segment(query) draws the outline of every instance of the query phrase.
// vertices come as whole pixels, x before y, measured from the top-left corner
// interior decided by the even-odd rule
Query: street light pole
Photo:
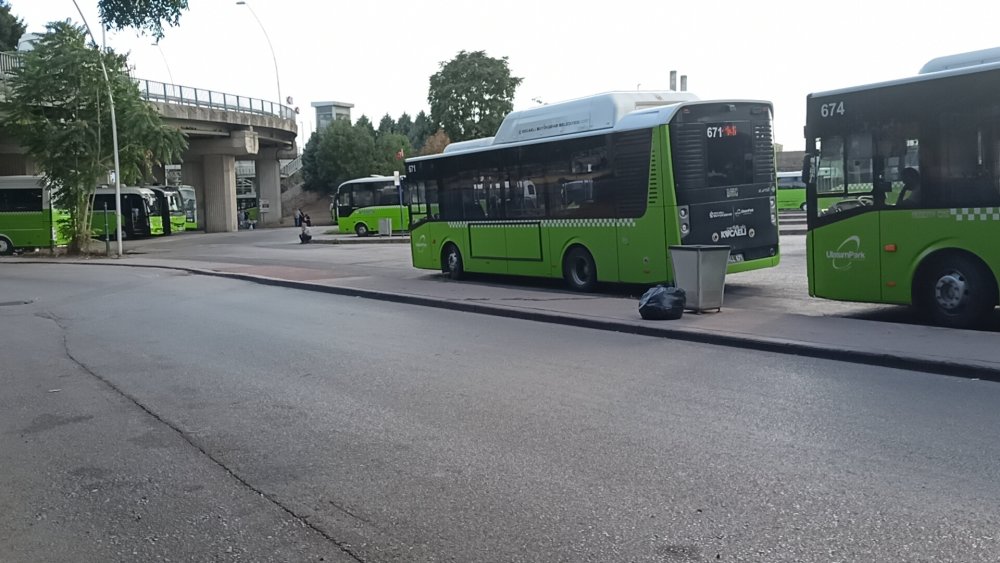
[[[158,41],[152,44],[152,45],[156,47],[159,52],[164,63],[170,80],[171,86],[176,84],[173,78],[172,74],[171,69],[165,55],[159,45]]]
[[[121,180],[116,115],[111,84],[104,61],[104,52],[101,52],[99,58],[104,78],[108,88],[109,102],[111,117],[113,146],[114,152],[115,194],[116,226],[117,250],[117,256],[121,258],[123,251],[122,241],[121,216],[121,207],[120,203],[121,191]],[[97,45],[96,40],[86,19],[76,0],[72,0],[96,48]]]
[[[272,55],[275,71],[279,109],[284,102],[281,95],[280,80],[277,61],[273,46],[264,26],[250,5],[244,0],[240,0],[235,3],[238,5],[243,5],[247,7],[254,18],[257,22],[264,35]],[[279,115],[281,114],[280,108]]]

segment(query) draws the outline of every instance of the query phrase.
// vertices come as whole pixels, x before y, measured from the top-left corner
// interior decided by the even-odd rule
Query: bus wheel
[[[11,241],[7,237],[0,236],[0,255],[11,255],[14,251],[14,247]]]
[[[458,280],[462,278],[464,274],[464,269],[462,257],[460,252],[456,245],[449,243],[444,249],[442,256],[442,271],[448,274],[449,279]]]
[[[807,205],[804,201],[800,206],[800,210],[803,211],[807,211]]]
[[[952,253],[941,257],[930,263],[918,273],[914,289],[914,302],[934,324],[955,328],[974,327],[984,322],[997,304],[997,288],[996,281],[987,267],[979,260],[966,254]]]
[[[355,227],[355,231],[358,237],[364,237],[368,236],[369,232],[367,225],[363,222],[358,222]]]
[[[584,292],[591,291],[597,283],[597,278],[596,265],[592,256],[584,247],[576,246],[569,250],[564,258],[563,265],[563,275],[566,282],[572,290]]]

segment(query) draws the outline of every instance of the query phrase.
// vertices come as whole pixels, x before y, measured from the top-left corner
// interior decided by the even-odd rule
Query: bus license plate
[[[739,263],[744,261],[744,256],[741,254],[731,254],[729,257],[728,262],[731,263]]]

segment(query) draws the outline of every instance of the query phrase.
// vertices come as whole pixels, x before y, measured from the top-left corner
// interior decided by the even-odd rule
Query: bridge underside
[[[257,189],[261,199],[269,201],[269,211],[261,215],[260,220],[266,226],[279,225],[281,220],[280,173],[279,159],[291,159],[296,157],[295,143],[297,128],[295,121],[270,115],[152,102],[167,123],[186,134],[189,146],[182,157],[181,165],[183,182],[196,188],[199,228],[209,232],[229,232],[237,230],[236,160],[255,160]],[[40,170],[13,139],[0,133],[0,175],[40,174]],[[163,181],[162,170],[158,180]]]

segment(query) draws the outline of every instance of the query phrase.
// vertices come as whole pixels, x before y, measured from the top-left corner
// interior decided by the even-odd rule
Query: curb
[[[319,244],[404,244],[409,244],[410,240],[409,237],[380,237],[376,238],[368,237],[363,238],[325,239],[318,239],[315,237],[309,242]]]
[[[557,313],[509,308],[478,303],[445,300],[423,296],[391,293],[365,289],[318,285],[313,283],[239,273],[215,271],[181,266],[66,262],[40,260],[20,263],[70,264],[79,265],[129,267],[182,271],[192,274],[240,280],[264,285],[437,308],[554,324],[665,338],[682,341],[770,352],[859,364],[908,370],[971,379],[978,379],[1000,382],[1000,369],[954,361],[911,358],[892,354],[843,349],[777,338],[740,336],[690,329],[638,325],[612,320],[573,316]]]

